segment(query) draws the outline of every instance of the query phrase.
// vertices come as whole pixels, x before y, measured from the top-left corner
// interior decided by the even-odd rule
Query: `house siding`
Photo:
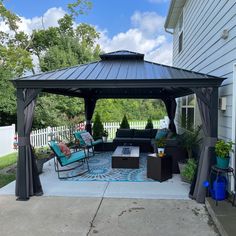
[[[225,77],[227,78],[219,90],[219,97],[225,96],[227,100],[227,111],[219,111],[219,125],[218,134],[219,138],[228,139],[232,139],[232,130],[233,124],[232,115],[233,85],[233,66],[236,62],[236,1],[230,0],[207,0],[188,0],[183,9],[183,32],[184,36],[183,45],[183,49],[179,54],[178,49],[178,23],[174,30],[173,41],[173,64],[174,66],[208,74]],[[221,37],[222,33],[226,28],[229,32],[229,36],[226,40]],[[195,118],[197,125],[200,121],[200,115],[196,113]],[[179,127],[180,121],[177,114],[176,122]],[[177,113],[181,114],[181,109],[178,105]],[[177,102],[180,106],[180,101]]]

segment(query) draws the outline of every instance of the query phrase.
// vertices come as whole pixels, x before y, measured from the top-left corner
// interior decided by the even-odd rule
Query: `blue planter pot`
[[[217,155],[216,160],[216,166],[219,168],[223,169],[227,169],[229,166],[229,162],[230,158],[226,158],[218,157]]]

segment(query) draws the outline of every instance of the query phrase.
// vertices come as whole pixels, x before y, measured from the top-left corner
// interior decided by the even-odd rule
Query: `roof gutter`
[[[164,27],[166,31],[166,32],[171,33],[173,33],[167,29],[174,29],[178,20],[179,16],[180,15],[187,0],[171,0],[169,10],[168,9],[168,14],[165,22]]]
[[[165,29],[165,33],[166,32],[172,35],[175,33],[173,31],[169,31],[166,27]]]
[[[175,2],[174,4],[175,0],[171,0],[170,6],[168,12],[168,13],[164,26],[166,32],[169,33],[171,32],[167,30],[168,28],[169,23],[170,19],[171,16],[174,8]]]

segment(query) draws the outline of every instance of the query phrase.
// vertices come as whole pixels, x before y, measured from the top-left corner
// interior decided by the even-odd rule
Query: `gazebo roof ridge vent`
[[[139,60],[143,61],[144,59],[144,54],[130,51],[126,50],[119,50],[117,51],[110,52],[108,53],[100,54],[101,61],[102,60],[121,60],[119,59],[126,60],[124,59],[131,60]]]

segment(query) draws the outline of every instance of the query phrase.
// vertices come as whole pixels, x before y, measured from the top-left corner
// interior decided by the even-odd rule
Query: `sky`
[[[170,2],[170,0],[91,0],[93,6],[87,15],[79,16],[76,22],[78,24],[82,22],[95,26],[100,35],[99,43],[103,51],[108,52],[119,50],[128,50],[143,53],[145,54],[145,59],[163,64],[172,65],[172,39],[171,35],[165,32],[164,27],[165,18],[166,18]],[[22,21],[19,28],[29,34],[34,28],[38,29],[42,28],[42,15],[45,27],[56,26],[58,20],[67,12],[66,5],[71,0],[4,0],[5,6],[20,16]]]

